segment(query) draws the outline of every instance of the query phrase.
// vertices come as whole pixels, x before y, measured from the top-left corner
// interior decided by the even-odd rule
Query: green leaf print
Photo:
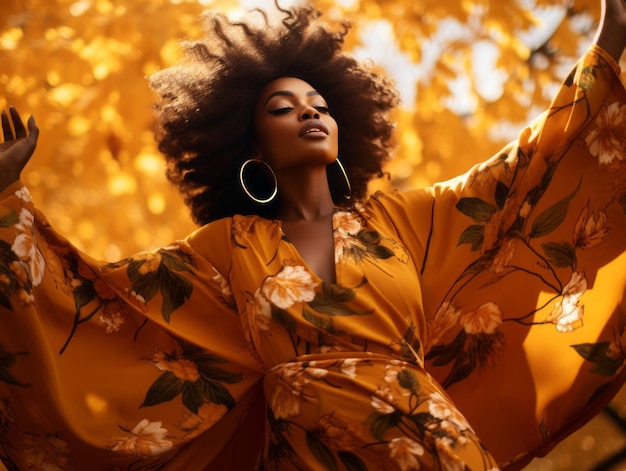
[[[20,381],[8,370],[17,364],[17,355],[27,355],[27,352],[22,352],[16,353],[6,350],[2,344],[0,344],[0,382],[4,382],[16,386],[24,387],[25,388],[31,385]]]
[[[236,402],[226,387],[215,381],[209,381],[202,378],[196,381],[196,385],[208,402],[222,404],[230,410],[236,405]]]
[[[398,382],[400,386],[406,389],[411,391],[413,393],[418,394],[420,389],[420,384],[418,379],[416,375],[411,371],[405,368],[404,368],[398,372],[397,377]]]
[[[554,242],[550,243],[542,244],[542,247],[550,263],[559,268],[574,267],[576,263],[576,255],[575,248],[568,242]]]
[[[128,264],[127,271],[132,290],[143,298],[146,302],[152,299],[160,292],[162,297],[161,313],[165,321],[169,323],[173,312],[184,304],[190,297],[193,290],[193,284],[188,280],[175,272],[191,272],[190,268],[181,260],[164,250],[160,250],[154,254],[147,254],[141,258],[132,259]]]
[[[569,204],[578,191],[582,182],[582,178],[573,192],[542,212],[533,222],[531,232],[530,230],[529,238],[535,238],[547,235],[556,229],[564,220],[569,210]]]
[[[241,373],[234,373],[220,368],[212,367],[201,367],[197,363],[198,369],[203,378],[210,380],[222,382],[228,384],[235,384],[241,381],[243,374]]]
[[[161,310],[161,314],[166,322],[170,323],[171,314],[185,303],[190,297],[193,290],[193,285],[190,281],[183,277],[174,273],[167,269],[159,269],[159,285],[163,299]]]
[[[318,461],[323,465],[325,469],[332,471],[338,471],[338,467],[336,459],[332,452],[322,441],[309,431],[306,431],[306,442],[309,449]]]
[[[397,344],[399,348],[398,354],[399,353],[403,360],[413,364],[419,364],[422,356],[422,345],[413,322],[410,322],[408,327],[402,339],[401,338]]]
[[[372,310],[362,311],[358,311],[345,304],[355,299],[355,291],[349,288],[342,287],[334,284],[322,283],[322,289],[315,295],[315,299],[307,304],[319,313],[331,316],[367,315],[372,313]]]
[[[222,404],[231,410],[235,405],[235,401],[228,389],[219,383],[234,384],[240,382],[244,374],[224,370],[213,365],[228,363],[225,359],[209,353],[192,344],[179,340],[172,349],[157,351],[152,359],[159,370],[165,370],[150,387],[143,402],[140,407],[155,405],[172,400],[182,393],[182,402],[185,407],[194,413],[206,402]]]
[[[5,290],[0,290],[0,305],[8,310],[12,310],[13,309],[12,304],[10,300],[10,296],[8,294]]]
[[[626,214],[626,192],[624,193],[622,193],[619,198],[619,203],[621,207],[624,214]]]
[[[11,211],[0,217],[0,227],[12,227],[19,223],[19,217],[15,210],[11,210]]]
[[[320,316],[316,315],[312,312],[304,308],[303,311],[303,318],[312,324],[319,329],[332,335],[336,335],[340,332],[335,329],[333,318],[328,316]]]
[[[185,407],[195,414],[197,414],[199,409],[205,401],[205,396],[202,390],[197,386],[200,386],[201,380],[197,380],[196,384],[189,382],[184,382],[182,390],[182,402]]]
[[[419,412],[408,416],[417,427],[417,430],[420,431],[420,435],[423,435],[423,431],[429,429],[433,429],[432,425],[436,422],[436,420],[431,413],[427,412]]]
[[[271,313],[272,319],[279,323],[282,326],[291,334],[295,334],[297,327],[296,321],[284,310],[272,305],[271,309]]]
[[[496,205],[498,209],[503,209],[507,198],[509,193],[509,187],[502,182],[498,181],[496,185],[495,196]]]
[[[376,412],[371,413],[364,422],[364,425],[369,425],[373,437],[380,441],[383,441],[383,437],[386,431],[395,426],[400,422],[402,416],[401,412],[397,410],[390,414],[383,414]]]
[[[128,265],[127,274],[131,283],[131,287],[134,292],[142,296],[146,302],[152,299],[159,291],[157,272],[152,272],[144,273],[142,270],[142,266],[146,263],[143,261],[137,261],[133,260]]]
[[[588,343],[572,345],[579,355],[595,365],[590,370],[591,372],[606,376],[613,376],[624,363],[624,359],[623,355],[610,355],[611,342],[600,342],[598,343]]]
[[[357,235],[357,239],[361,241],[365,245],[367,253],[379,259],[387,259],[394,256],[394,251],[390,248],[380,244],[383,239],[377,231],[369,231],[361,230]]]
[[[460,236],[458,241],[457,246],[464,244],[471,244],[471,251],[476,251],[480,249],[483,243],[484,239],[484,235],[485,225],[469,225],[463,232]]]
[[[353,453],[346,451],[339,451],[338,455],[340,459],[348,471],[367,471],[367,467],[363,461],[359,457]]]
[[[178,378],[170,371],[166,371],[152,384],[147,393],[143,402],[139,407],[153,406],[173,399],[182,392],[184,381]]]
[[[496,211],[495,207],[481,199],[473,197],[466,198],[461,198],[455,207],[463,214],[472,218],[476,222],[484,223],[489,222],[492,216]]]
[[[93,286],[93,283],[89,280],[83,279],[81,284],[72,290],[72,292],[74,299],[76,310],[78,312],[84,307],[94,300],[97,294]]]
[[[9,310],[13,309],[11,301],[11,297],[20,287],[20,283],[17,276],[10,267],[11,263],[18,261],[17,257],[11,248],[11,244],[4,241],[0,240],[0,275],[8,280],[8,283],[0,283],[0,306],[4,307]],[[30,292],[30,285],[22,287]]]
[[[159,250],[158,252],[162,258],[162,264],[170,270],[173,271],[183,272],[183,271],[187,272],[192,273],[192,271],[189,267],[184,261],[168,252],[164,250]]]

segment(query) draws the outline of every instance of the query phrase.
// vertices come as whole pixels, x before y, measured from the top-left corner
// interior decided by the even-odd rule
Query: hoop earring
[[[352,194],[351,185],[347,174],[344,167],[340,161],[338,157],[337,157],[335,162],[336,162],[345,181],[346,189],[346,194],[343,195],[346,200],[350,200],[352,196]]]
[[[243,190],[247,196],[255,202],[261,204],[266,204],[272,201],[276,196],[278,192],[278,188],[277,179],[271,167],[265,161],[258,159],[248,159],[241,165],[239,173],[239,178],[240,184]],[[273,180],[273,188],[269,197],[257,197],[247,188],[244,177],[244,173],[247,166],[252,163],[259,164],[263,164],[266,168],[266,172],[269,172]]]

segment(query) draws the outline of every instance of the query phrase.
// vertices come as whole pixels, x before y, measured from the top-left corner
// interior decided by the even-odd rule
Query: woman
[[[159,96],[157,138],[169,164],[168,176],[179,186],[201,228],[183,241],[115,263],[100,263],[77,251],[37,213],[19,175],[35,148],[38,130],[31,117],[27,133],[16,110],[3,115],[4,143],[0,149],[1,322],[0,339],[0,457],[9,469],[351,469],[518,469],[596,414],[623,384],[626,266],[626,153],[625,149],[626,93],[616,65],[626,45],[626,6],[624,0],[606,0],[598,38],[565,82],[549,110],[500,153],[459,178],[432,188],[365,197],[367,180],[381,171],[393,127],[386,116],[398,99],[387,82],[339,51],[345,33],[325,30],[313,9],[283,10],[283,22],[255,27],[212,17],[207,38],[190,44],[182,64],[154,75],[152,85]]]

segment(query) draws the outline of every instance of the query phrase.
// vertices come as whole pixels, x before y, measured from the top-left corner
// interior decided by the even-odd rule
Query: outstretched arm
[[[28,121],[28,133],[20,116],[15,108],[10,107],[8,115],[4,110],[1,114],[1,123],[3,134],[3,141],[0,142],[0,192],[19,179],[21,172],[31,157],[35,149],[38,137],[39,131],[32,116]],[[11,128],[11,121],[13,125]]]
[[[616,62],[619,62],[626,46],[626,0],[602,0],[602,15],[599,28],[595,39],[595,43],[607,52],[614,58]]]

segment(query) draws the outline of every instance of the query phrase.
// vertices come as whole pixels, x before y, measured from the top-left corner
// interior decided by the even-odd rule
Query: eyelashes
[[[294,109],[295,108],[289,107],[283,107],[275,109],[269,110],[268,109],[268,113],[275,116],[279,115],[283,115],[288,113]],[[314,106],[313,108],[320,112],[321,113],[325,114],[329,114],[330,112],[329,108],[325,106]]]
[[[272,115],[282,115],[287,113],[291,111],[294,108],[288,107],[284,107],[282,108],[268,110],[268,113]]]

